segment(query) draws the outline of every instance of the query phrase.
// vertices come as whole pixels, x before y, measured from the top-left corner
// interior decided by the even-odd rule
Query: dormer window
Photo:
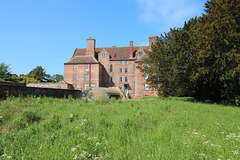
[[[104,52],[101,53],[102,57],[106,57],[106,53]]]
[[[143,52],[139,52],[139,56],[142,56],[143,54]]]

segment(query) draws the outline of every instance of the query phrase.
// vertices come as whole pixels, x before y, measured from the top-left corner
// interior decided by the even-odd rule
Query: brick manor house
[[[157,96],[157,91],[150,89],[146,81],[147,76],[144,76],[137,67],[142,60],[146,57],[145,50],[151,50],[151,45],[156,43],[156,36],[149,36],[149,46],[133,46],[133,41],[130,41],[130,47],[115,47],[95,48],[95,39],[87,38],[87,48],[81,49],[76,48],[71,59],[68,62],[64,63],[64,81],[68,83],[73,85],[74,89],[80,89],[85,90],[91,87],[119,87],[132,98],[138,98],[148,96]]]

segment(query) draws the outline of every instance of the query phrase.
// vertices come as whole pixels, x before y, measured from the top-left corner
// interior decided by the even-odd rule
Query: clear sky
[[[148,40],[149,36],[154,35],[158,36],[163,33],[169,31],[170,27],[182,27],[185,21],[196,16],[201,16],[201,13],[204,13],[204,4],[207,0],[0,0],[0,61],[10,65],[11,73],[19,75],[28,73],[35,67],[40,65],[45,69],[48,74],[63,74],[64,68],[64,63],[70,60],[75,48],[86,48],[86,40],[90,37],[96,39],[96,47],[107,47],[116,46],[121,47],[130,45],[131,40],[134,46],[148,45]]]

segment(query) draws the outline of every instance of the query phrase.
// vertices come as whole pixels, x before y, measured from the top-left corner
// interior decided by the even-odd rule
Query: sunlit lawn
[[[8,98],[8,100],[0,101],[0,159],[153,159],[220,159],[224,160],[229,159],[239,159],[240,143],[240,113],[238,107],[198,103],[189,102],[177,99],[169,99],[149,98],[123,101],[113,99],[105,101],[93,101],[68,99],[36,98],[31,97],[29,98]]]

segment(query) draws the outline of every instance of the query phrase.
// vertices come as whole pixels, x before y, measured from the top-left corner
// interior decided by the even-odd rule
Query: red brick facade
[[[73,85],[75,89],[80,89],[84,90],[90,87],[119,87],[123,90],[128,93],[131,98],[138,98],[148,96],[157,96],[157,91],[148,88],[145,77],[143,75],[137,67],[142,60],[146,57],[145,50],[150,50],[151,45],[157,41],[156,40],[155,36],[149,37],[149,46],[139,46],[137,47],[133,46],[132,40],[129,47],[115,47],[99,48],[95,48],[95,39],[87,39],[87,49],[75,49],[72,58],[68,62],[64,63],[64,81]]]

